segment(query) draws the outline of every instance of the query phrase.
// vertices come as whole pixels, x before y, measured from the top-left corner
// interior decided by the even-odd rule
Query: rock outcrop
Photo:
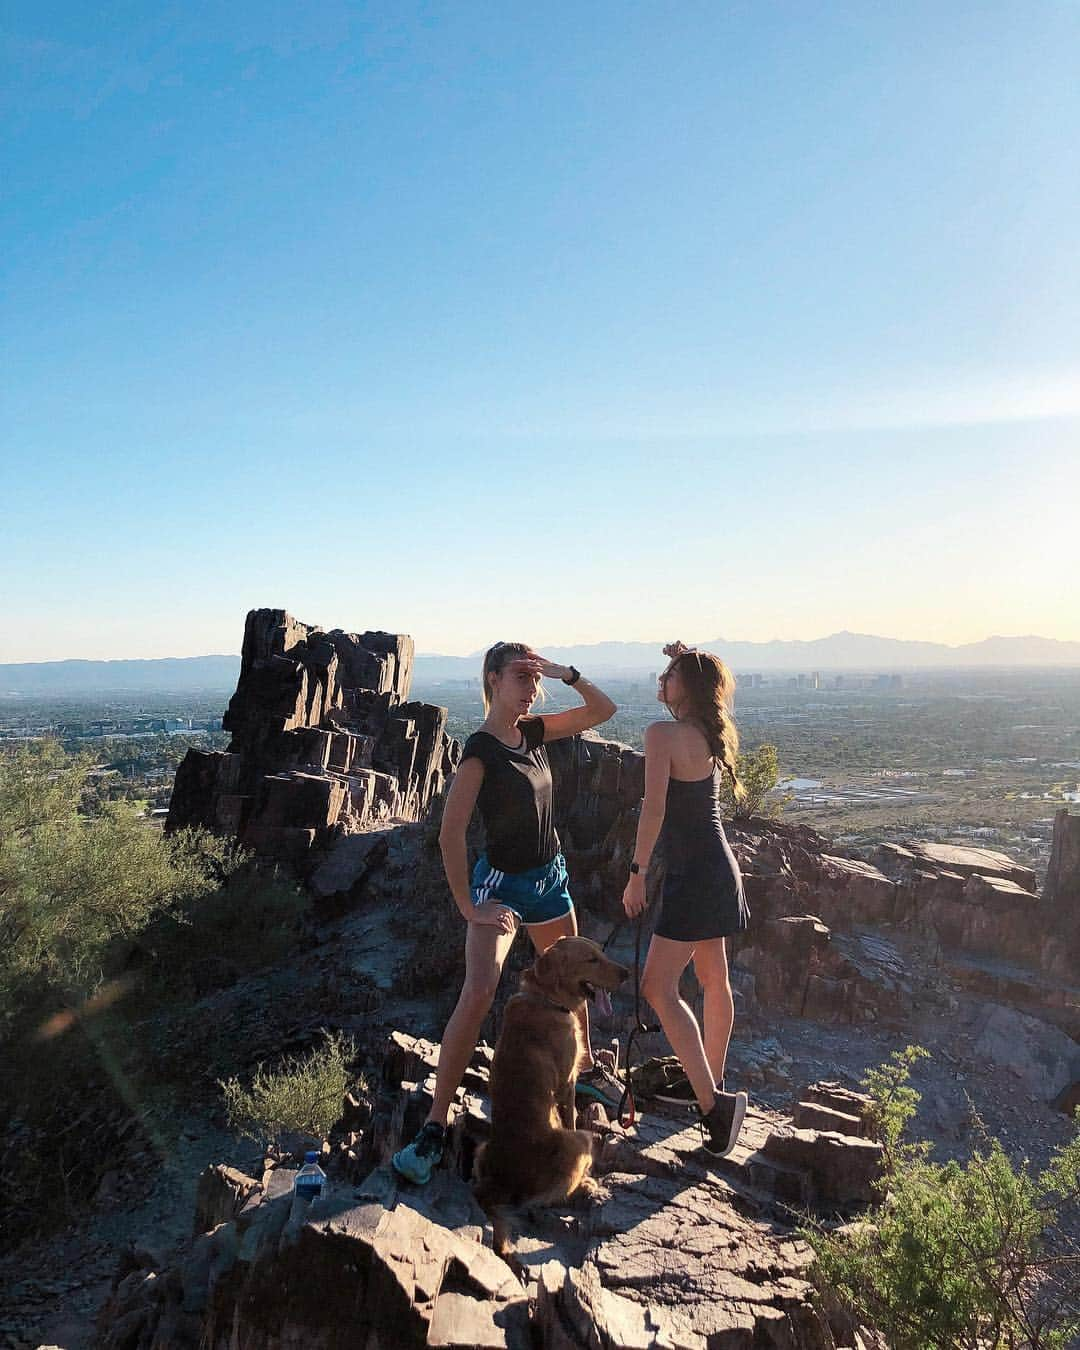
[[[1033,870],[994,850],[934,844],[880,844],[867,857],[839,856],[812,828],[756,818],[727,823],[727,833],[742,870],[752,918],[749,931],[733,944],[737,968],[748,973],[758,1002],[829,1023],[877,1021],[895,1025],[911,1010],[912,983],[898,939],[921,947],[921,962],[939,966],[961,987],[1021,1006],[1080,1038],[1080,990],[1074,986],[1080,963],[1080,818],[1061,811],[1056,818],[1053,851],[1045,891],[1039,895]],[[612,923],[621,919],[620,899],[634,843],[637,813],[644,787],[644,756],[630,748],[588,735],[553,744],[550,751],[555,787],[556,816],[578,904]],[[655,890],[663,864],[659,858],[649,884]]]
[[[414,644],[409,637],[379,632],[352,634],[302,624],[281,610],[259,609],[247,614],[239,682],[222,723],[233,736],[227,752],[189,750],[177,771],[166,829],[198,825],[229,834],[260,856],[302,862],[340,837],[362,831],[380,820],[419,820],[446,784],[457,762],[458,746],[445,733],[445,709],[408,700]]]
[[[857,1209],[869,1201],[880,1162],[881,1146],[865,1136],[855,1095],[821,1083],[803,1097],[836,1105],[824,1131],[769,1112],[752,1112],[737,1151],[718,1163],[703,1154],[687,1115],[646,1116],[630,1134],[613,1127],[598,1148],[597,1191],[580,1202],[520,1214],[515,1250],[530,1278],[522,1286],[484,1242],[484,1220],[466,1183],[476,1146],[488,1133],[486,1086],[490,1052],[477,1054],[460,1095],[443,1168],[423,1190],[401,1184],[384,1161],[427,1108],[439,1047],[396,1033],[387,1048],[379,1099],[355,1178],[339,1153],[329,1194],[310,1205],[291,1194],[292,1167],[279,1165],[259,1181],[222,1167],[209,1168],[200,1182],[196,1235],[184,1260],[171,1269],[124,1269],[100,1323],[98,1350],[231,1349],[255,1350],[407,1347],[546,1347],[552,1350],[685,1350],[766,1345],[776,1350],[827,1350],[873,1342],[815,1301],[808,1278],[811,1252],[795,1231],[792,1209]]]
[[[1080,814],[1071,814],[1067,808],[1061,808],[1055,815],[1051,852],[1044,891],[1044,900],[1049,912],[1049,923],[1064,943],[1071,959],[1073,972],[1080,970]]]

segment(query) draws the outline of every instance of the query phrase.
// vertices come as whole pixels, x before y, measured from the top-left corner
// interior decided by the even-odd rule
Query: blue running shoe
[[[445,1139],[445,1128],[436,1122],[430,1121],[424,1125],[411,1143],[393,1155],[392,1166],[398,1174],[409,1181],[419,1185],[426,1184],[430,1179],[432,1171],[442,1159]]]

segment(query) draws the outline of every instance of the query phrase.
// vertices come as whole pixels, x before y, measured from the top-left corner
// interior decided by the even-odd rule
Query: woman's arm
[[[613,716],[617,709],[616,705],[602,690],[580,675],[571,687],[582,696],[583,706],[558,713],[542,715],[545,742],[566,738],[598,725]],[[540,672],[547,677],[563,680],[571,674],[571,669],[551,662],[539,657]]]
[[[473,905],[470,891],[466,834],[484,777],[484,766],[481,760],[471,757],[461,763],[451,784],[444,807],[439,840],[446,876],[455,902],[466,921],[493,924],[505,932],[514,932],[517,920],[512,911],[501,905],[493,903],[478,907]]]
[[[640,812],[633,860],[639,865],[639,872],[630,874],[623,896],[624,911],[633,918],[645,908],[645,880],[649,862],[664,820],[671,760],[670,743],[671,725],[655,722],[646,729],[644,740],[645,756],[645,795]]]

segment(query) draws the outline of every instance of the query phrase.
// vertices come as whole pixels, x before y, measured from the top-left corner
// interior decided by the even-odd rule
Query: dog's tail
[[[485,1144],[478,1152],[474,1164],[473,1191],[478,1204],[492,1224],[493,1236],[493,1251],[514,1269],[515,1265],[510,1252],[510,1228],[506,1212],[505,1198],[499,1196],[491,1178],[487,1175],[484,1165]]]

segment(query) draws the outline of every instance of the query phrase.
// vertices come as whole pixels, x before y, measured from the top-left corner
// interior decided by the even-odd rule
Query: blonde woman
[[[730,774],[737,800],[744,793],[737,776],[738,737],[731,711],[736,681],[719,657],[675,643],[663,649],[670,660],[658,683],[658,696],[675,720],[651,724],[645,732],[645,789],[630,876],[623,895],[624,910],[633,918],[645,909],[645,872],[659,840],[666,866],[660,910],[642,976],[641,992],[653,1008],[688,1078],[683,1091],[662,1098],[697,1103],[707,1132],[704,1148],[717,1157],[734,1149],[747,1107],[746,1092],[724,1092],[724,1071],[734,1012],[724,939],[745,928],[749,916],[740,870],[724,834],[719,797],[721,774]],[[691,960],[704,993],[704,1033],[679,991],[679,979]]]
[[[476,1045],[480,1027],[491,1006],[505,962],[520,923],[525,925],[538,955],[561,937],[575,935],[577,928],[565,864],[553,822],[551,773],[545,745],[595,726],[613,716],[617,705],[575,669],[548,661],[526,644],[499,642],[488,650],[482,666],[482,691],[486,716],[480,728],[465,741],[462,758],[445,803],[440,839],[445,871],[456,904],[467,925],[465,983],[442,1039],[434,1099],[428,1118],[415,1139],[392,1157],[395,1171],[415,1183],[424,1184],[442,1157],[449,1108]],[[545,676],[571,685],[583,700],[582,707],[554,714],[530,715]],[[465,835],[474,809],[478,806],[486,829],[486,849],[469,876]],[[582,1027],[588,1069],[592,1062],[586,1017]]]

